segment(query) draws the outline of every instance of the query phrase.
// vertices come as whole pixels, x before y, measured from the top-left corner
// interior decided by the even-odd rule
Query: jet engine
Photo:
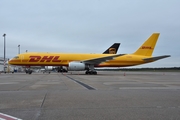
[[[77,71],[86,70],[87,68],[87,67],[84,63],[78,62],[70,62],[69,65],[68,70],[73,71]]]

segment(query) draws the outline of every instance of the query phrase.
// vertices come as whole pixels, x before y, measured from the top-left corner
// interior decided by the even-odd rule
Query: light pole
[[[4,71],[6,74],[5,70],[6,66],[6,39],[5,41],[6,34],[3,34],[4,40]]]
[[[18,54],[20,54],[20,45],[18,45],[19,50],[18,48]]]

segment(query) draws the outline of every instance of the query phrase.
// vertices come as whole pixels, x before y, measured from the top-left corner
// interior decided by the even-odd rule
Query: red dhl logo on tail
[[[141,49],[154,49],[150,46],[142,46]]]
[[[52,62],[50,61],[55,62],[61,62],[61,60],[59,60],[59,57],[61,56],[42,56],[44,57],[38,56],[32,56],[28,57],[30,58],[29,62]]]

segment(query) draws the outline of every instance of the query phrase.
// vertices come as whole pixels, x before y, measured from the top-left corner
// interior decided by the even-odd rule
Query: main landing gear
[[[86,74],[93,75],[97,75],[97,71],[90,71],[88,70],[84,73]]]
[[[94,70],[94,65],[89,65],[89,69],[85,72],[85,74],[96,75],[97,75],[97,71]]]

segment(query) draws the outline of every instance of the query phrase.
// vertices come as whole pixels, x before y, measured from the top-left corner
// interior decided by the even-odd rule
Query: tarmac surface
[[[82,72],[63,73],[65,74],[57,73],[46,74],[40,73],[34,73],[30,75],[25,73],[5,74],[0,73],[0,113],[6,114],[12,116],[25,120],[180,120],[180,72],[126,72],[98,71],[98,75],[86,75]]]

